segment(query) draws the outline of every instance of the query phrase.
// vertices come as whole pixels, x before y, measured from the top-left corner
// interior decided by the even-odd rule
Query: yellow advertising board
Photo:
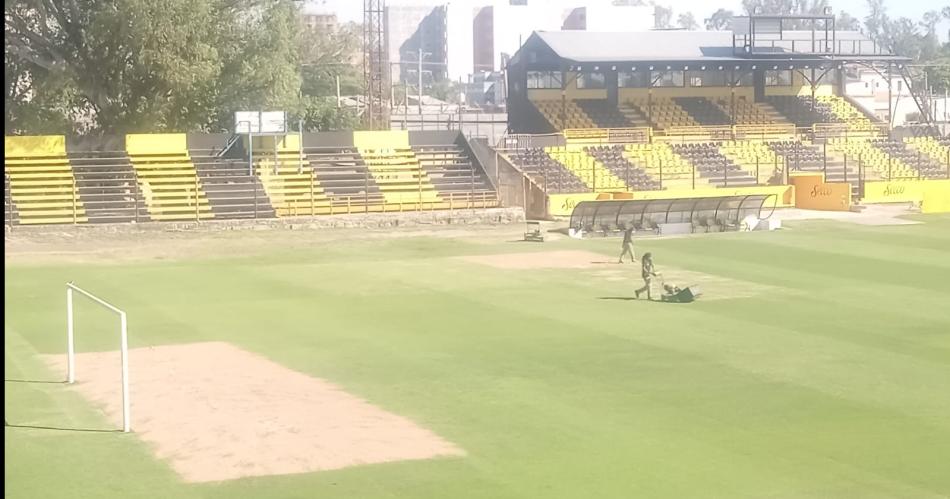
[[[930,181],[906,180],[904,181],[889,181],[865,182],[864,187],[864,193],[862,201],[866,203],[916,202],[922,201],[925,183]]]
[[[825,183],[821,173],[815,174],[795,174],[790,176],[790,181],[795,187],[795,208],[829,211],[849,211],[851,204],[851,183]]]
[[[937,213],[950,212],[950,180],[906,180],[902,181],[895,181],[865,182],[863,202],[868,203],[917,202],[923,203],[921,208],[923,213]]]
[[[924,181],[924,190],[921,208],[922,213],[946,213],[950,212],[950,180],[932,180],[928,181]]]
[[[549,195],[549,214],[552,216],[565,217],[569,217],[577,204],[583,201],[588,201],[610,199],[614,199],[610,193],[590,193],[560,194],[553,194]]]

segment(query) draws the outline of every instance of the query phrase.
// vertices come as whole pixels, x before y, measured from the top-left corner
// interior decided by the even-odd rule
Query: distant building
[[[418,79],[419,50],[422,49],[423,85],[442,79],[469,81],[473,74],[501,71],[505,60],[513,55],[532,32],[570,30],[607,31],[642,31],[653,27],[653,8],[646,6],[613,5],[613,0],[456,0],[427,2],[423,0],[389,0],[385,15],[388,55],[393,67],[393,82],[415,83]]]
[[[336,14],[329,11],[326,7],[321,4],[311,3],[305,3],[301,10],[301,17],[305,26],[311,29],[317,29],[331,31],[338,29],[339,25],[338,19]]]
[[[882,121],[887,122],[889,109],[888,98],[890,93],[890,109],[894,114],[892,126],[902,126],[920,121],[920,111],[902,76],[896,72],[891,75],[891,87],[889,92],[887,81],[887,75],[864,67],[847,68],[845,78],[845,93],[859,105]],[[948,107],[950,100],[944,95],[936,95],[931,103],[931,110],[935,122],[942,124],[950,123],[950,111]]]

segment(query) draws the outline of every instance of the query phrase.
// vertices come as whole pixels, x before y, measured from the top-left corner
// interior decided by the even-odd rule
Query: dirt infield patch
[[[129,353],[132,429],[143,440],[187,482],[221,481],[244,477],[287,474],[337,469],[363,464],[464,455],[464,451],[409,420],[376,407],[323,380],[307,376],[226,343],[210,342],[134,349]],[[118,352],[77,354],[77,391],[101,407],[116,427],[121,427],[121,407]],[[65,370],[65,355],[43,356],[52,368]]]
[[[474,263],[482,264],[501,269],[511,269],[515,270],[553,268],[565,268],[582,269],[602,266],[609,263],[611,259],[602,254],[587,251],[567,250],[560,251],[538,252],[468,256],[458,257],[463,260]]]

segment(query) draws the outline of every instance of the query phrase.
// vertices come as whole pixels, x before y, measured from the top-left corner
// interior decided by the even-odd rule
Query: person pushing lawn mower
[[[700,289],[693,287],[688,287],[682,288],[678,286],[667,284],[663,278],[661,273],[656,272],[652,258],[652,254],[648,252],[643,255],[641,274],[645,284],[643,287],[635,291],[636,299],[639,299],[641,293],[646,292],[648,300],[652,300],[652,281],[654,277],[660,277],[663,291],[660,298],[661,302],[682,303],[692,303],[701,293]]]
[[[645,284],[642,288],[636,290],[635,293],[636,298],[639,299],[640,294],[645,291],[647,295],[648,300],[652,300],[652,279],[658,275],[655,271],[655,269],[652,258],[652,253],[648,252],[642,256],[641,275]]]

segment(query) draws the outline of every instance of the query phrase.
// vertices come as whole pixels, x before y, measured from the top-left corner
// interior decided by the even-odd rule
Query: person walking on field
[[[655,271],[655,269],[652,258],[652,254],[648,252],[643,255],[642,262],[642,267],[641,274],[645,284],[643,287],[635,291],[636,298],[639,299],[640,294],[645,291],[647,295],[648,300],[652,300],[652,278],[658,275]]]
[[[631,226],[624,231],[623,241],[622,246],[622,252],[618,263],[623,263],[624,256],[629,254],[631,261],[631,263],[635,263],[636,261],[635,255],[633,250],[632,235],[635,229]]]

